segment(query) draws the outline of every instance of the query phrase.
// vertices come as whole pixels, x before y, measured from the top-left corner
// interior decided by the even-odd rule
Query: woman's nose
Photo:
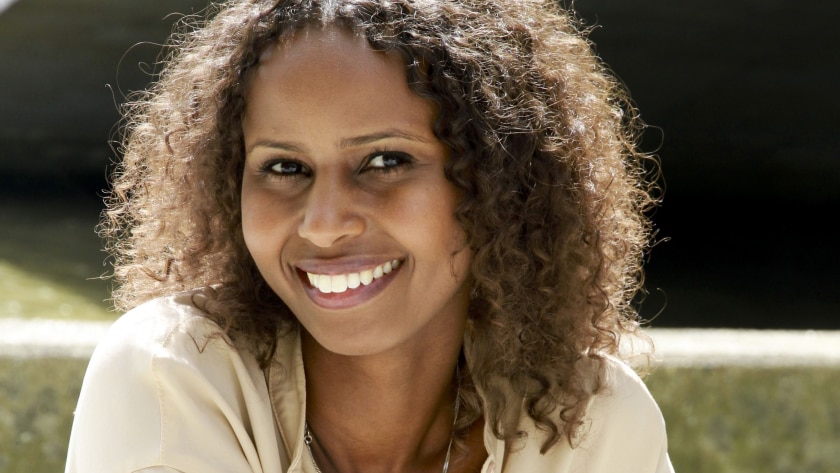
[[[365,230],[365,222],[363,218],[358,212],[358,206],[354,198],[350,183],[342,182],[342,179],[317,178],[312,184],[306,199],[303,220],[300,225],[298,231],[299,236],[308,240],[318,247],[330,247],[341,239],[359,235]]]

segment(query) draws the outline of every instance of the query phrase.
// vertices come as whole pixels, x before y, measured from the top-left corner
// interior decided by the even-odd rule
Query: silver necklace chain
[[[441,473],[448,473],[452,444],[453,445],[455,426],[458,416],[460,404],[460,376],[456,395],[456,399],[454,409],[454,413],[451,431],[443,468]],[[323,473],[316,461],[311,446],[314,438],[308,426],[308,422],[305,421],[303,439],[310,458],[315,469],[316,473]]]
[[[315,459],[311,448],[311,444],[313,440],[311,433],[308,426],[308,422],[305,422],[304,431],[304,442],[310,458],[315,469],[317,473],[322,473]]]

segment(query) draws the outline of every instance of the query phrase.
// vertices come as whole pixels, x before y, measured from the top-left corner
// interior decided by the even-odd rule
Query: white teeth
[[[362,285],[366,286],[372,283],[376,279],[381,278],[384,274],[388,274],[400,266],[400,261],[395,259],[378,266],[372,269],[364,270],[358,273],[354,273],[335,275],[319,274],[306,272],[307,277],[311,285],[316,288],[322,293],[342,293],[349,289],[356,289]]]
[[[332,293],[342,293],[346,291],[348,286],[347,275],[335,275],[331,277],[332,282],[331,289]]]
[[[328,275],[320,275],[318,278],[318,288],[320,292],[325,293],[330,293],[332,290],[332,284],[331,280],[332,278]]]

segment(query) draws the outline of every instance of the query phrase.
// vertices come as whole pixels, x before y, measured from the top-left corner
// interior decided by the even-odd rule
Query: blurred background
[[[660,155],[666,188],[663,205],[654,213],[660,243],[650,255],[646,279],[649,294],[642,307],[642,315],[665,327],[840,328],[840,252],[833,222],[840,214],[840,87],[840,37],[835,23],[840,17],[838,2],[763,0],[676,2],[665,0],[579,0],[574,3],[600,55],[629,88],[645,122],[651,126],[644,137],[644,148]],[[93,228],[100,210],[107,166],[117,155],[109,145],[119,116],[118,108],[130,91],[144,88],[157,68],[159,49],[178,17],[201,11],[207,0],[108,2],[97,0],[0,0],[0,103],[0,316],[107,318],[108,281],[93,279],[108,271]]]
[[[664,203],[654,216],[664,242],[651,253],[647,285],[651,293],[642,313],[649,317],[662,310],[654,326],[785,328],[840,328],[840,251],[833,221],[840,216],[840,87],[840,30],[835,26],[840,17],[840,3],[809,0],[795,2],[784,0],[679,2],[668,0],[580,0],[574,3],[586,23],[595,27],[591,35],[599,54],[628,86],[644,120],[653,127],[645,136],[645,149],[659,151],[666,184]]]
[[[817,0],[754,0],[687,2],[668,0],[576,0],[574,4],[599,54],[627,86],[647,124],[642,147],[659,155],[665,180],[664,204],[653,214],[660,242],[649,256],[643,314],[657,328],[840,329],[840,253],[835,221],[840,215],[840,32],[840,3]],[[158,69],[160,46],[179,17],[200,12],[207,0],[0,0],[0,320],[112,321],[118,315],[108,311],[109,282],[99,277],[109,271],[95,233],[108,166],[118,156],[112,147],[120,106],[131,91],[144,89]],[[648,380],[667,420],[675,467],[682,472],[830,472],[840,467],[835,447],[840,439],[840,373],[837,366],[769,369],[707,366],[701,358],[696,366],[659,368]],[[0,472],[61,470],[70,422],[86,359],[0,357]]]

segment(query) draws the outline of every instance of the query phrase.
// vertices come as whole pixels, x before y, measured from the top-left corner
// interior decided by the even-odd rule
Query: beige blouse
[[[265,373],[247,350],[233,347],[226,338],[209,336],[220,332],[219,327],[207,319],[191,304],[189,293],[151,301],[125,314],[115,323],[91,359],[80,394],[72,430],[66,468],[67,473],[119,473],[128,472],[245,473],[316,473],[302,441],[305,415],[305,383],[299,338],[295,333],[280,342],[272,366]],[[607,472],[662,473],[673,472],[668,456],[664,422],[656,403],[635,373],[618,360],[610,359],[606,378],[608,389],[592,398],[588,407],[588,429],[581,445],[572,449],[563,441],[543,455],[539,453],[540,435],[524,417],[523,425],[529,432],[528,440],[507,454],[504,443],[485,430],[484,442],[489,456],[481,473]]]

